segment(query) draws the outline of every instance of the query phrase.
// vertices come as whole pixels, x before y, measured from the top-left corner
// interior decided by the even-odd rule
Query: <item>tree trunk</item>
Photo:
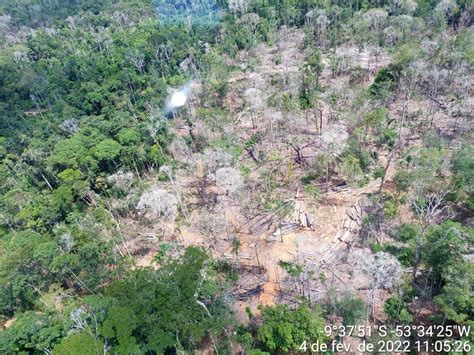
[[[49,189],[52,191],[53,189],[51,185],[43,173],[41,173],[41,176],[46,183]]]
[[[329,160],[326,165],[326,192],[330,191],[329,190]]]
[[[391,160],[392,160],[394,155],[394,151],[391,151],[388,158],[386,168],[385,166],[384,172],[382,177],[381,182],[379,189],[378,194],[381,195],[388,170],[390,166]]]

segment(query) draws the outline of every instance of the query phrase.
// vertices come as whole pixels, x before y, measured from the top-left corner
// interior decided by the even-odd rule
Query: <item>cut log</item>
[[[260,284],[255,287],[255,288],[247,290],[244,291],[236,294],[236,299],[239,300],[247,300],[247,299],[256,295],[260,295],[263,291],[264,290],[262,285]]]
[[[288,234],[298,229],[298,224],[296,223],[285,223],[287,224],[283,224],[279,227],[276,230],[272,235],[275,237],[280,237],[286,234]]]
[[[355,213],[354,215],[354,211],[350,209],[346,210],[346,215],[351,219],[355,221],[359,220],[358,219],[357,215]]]
[[[342,183],[333,187],[333,191],[339,192],[346,191],[350,191],[351,189],[351,187],[346,183]]]
[[[248,260],[252,259],[252,256],[250,254],[242,252],[238,252],[238,257],[241,259],[250,259]]]

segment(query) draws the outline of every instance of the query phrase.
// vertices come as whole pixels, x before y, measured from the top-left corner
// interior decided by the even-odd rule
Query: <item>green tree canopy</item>
[[[83,331],[81,332],[75,333],[64,338],[62,340],[57,346],[55,346],[51,354],[54,355],[102,355],[104,352],[104,344],[99,340],[95,338],[91,335]]]
[[[272,352],[280,351],[284,352],[297,351],[304,341],[313,342],[324,340],[324,320],[321,316],[318,311],[313,311],[306,305],[302,305],[292,311],[287,305],[280,304],[274,307],[262,307],[262,324],[258,331],[258,338],[261,342],[264,348]]]

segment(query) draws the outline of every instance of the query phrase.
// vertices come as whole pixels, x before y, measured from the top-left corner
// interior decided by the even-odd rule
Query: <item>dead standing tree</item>
[[[370,31],[373,36],[373,41],[375,44],[379,44],[382,38],[383,30],[385,26],[387,21],[388,13],[384,10],[380,8],[375,8],[369,10],[363,14],[363,20],[365,21],[366,25]]]
[[[255,88],[249,88],[245,90],[244,94],[246,105],[249,109],[252,122],[252,128],[255,129],[257,128],[257,120],[260,112],[262,108],[263,104],[262,94],[260,90]]]
[[[250,4],[250,0],[228,0],[228,6],[229,10],[233,13],[240,14],[242,14],[246,12]]]
[[[326,167],[326,192],[330,191],[329,190],[329,185],[330,169],[331,167],[341,154],[345,148],[348,135],[346,128],[340,124],[334,124],[327,129],[320,137],[321,146],[324,152],[325,163]]]
[[[248,29],[252,35],[253,43],[257,44],[259,37],[259,28],[261,20],[260,16],[258,14],[254,13],[247,13],[242,16],[238,21],[237,19],[237,23],[242,25]]]
[[[157,187],[153,187],[142,194],[139,201],[136,206],[137,212],[141,215],[147,214],[151,217],[155,218],[162,217],[169,221],[169,222],[173,222],[175,218],[177,213],[177,209],[178,201],[176,197],[165,190]]]
[[[159,71],[163,79],[164,79],[165,73],[168,66],[170,62],[170,60],[173,54],[173,50],[171,46],[167,44],[159,44],[156,49],[154,55],[157,63],[159,67]]]
[[[329,26],[331,22],[327,15],[325,10],[310,10],[305,16],[306,25],[313,29],[314,36],[318,44],[323,47],[327,44],[327,33]]]
[[[140,74],[143,74],[146,66],[145,55],[139,51],[137,50],[131,50],[127,56],[127,57],[130,62],[136,69]]]
[[[362,277],[367,278],[368,284],[368,289],[370,292],[370,298],[372,317],[374,317],[374,313],[379,297],[379,291],[382,289],[391,289],[396,286],[399,282],[402,274],[402,270],[399,261],[389,253],[381,252],[374,254],[368,249],[357,249],[351,256],[352,263],[354,264],[354,271]]]
[[[381,180],[378,193],[381,195],[388,171],[393,160],[400,151],[403,146],[404,141],[403,132],[408,114],[408,106],[411,99],[416,82],[419,80],[420,72],[419,68],[416,66],[411,66],[411,67],[403,71],[401,76],[399,86],[399,94],[402,98],[402,110],[398,121],[397,134],[397,138],[392,147],[389,147],[389,154],[387,159],[387,163],[384,169]]]
[[[410,204],[416,216],[421,223],[421,232],[417,237],[415,243],[415,259],[412,272],[412,281],[415,282],[416,277],[421,261],[421,251],[426,242],[425,237],[425,233],[430,225],[441,223],[442,221],[452,217],[449,213],[449,206],[446,202],[447,195],[451,192],[449,188],[428,191],[422,183],[414,186],[410,200]]]
[[[218,188],[225,191],[225,196],[222,197],[223,205],[222,211],[224,216],[227,238],[230,239],[230,234],[228,220],[227,216],[226,209],[231,202],[235,199],[235,197],[243,187],[243,180],[241,176],[239,171],[231,167],[227,167],[225,168],[221,168],[216,171],[216,184]]]
[[[189,217],[189,214],[186,206],[183,202],[182,198],[181,193],[180,194],[181,189],[176,183],[173,177],[173,173],[171,167],[167,166],[163,165],[165,166],[160,167],[160,173],[162,173],[166,175],[171,183],[174,192],[177,197],[177,202],[186,221],[188,221]]]

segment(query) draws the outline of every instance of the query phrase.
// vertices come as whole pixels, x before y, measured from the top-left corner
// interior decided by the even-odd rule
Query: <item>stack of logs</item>
[[[293,220],[297,223],[299,227],[304,228],[309,228],[313,229],[314,225],[314,221],[312,216],[306,211],[306,204],[301,200],[297,200],[295,203],[294,213],[293,216]]]
[[[276,240],[283,241],[283,236],[287,234],[291,233],[301,228],[310,228],[312,231],[314,228],[314,220],[312,215],[307,212],[307,208],[306,203],[302,200],[298,198],[298,192],[297,192],[292,221],[288,223],[281,223],[274,233],[268,237],[268,241],[274,241]]]
[[[359,204],[359,200],[358,199],[351,207],[346,210],[346,214],[348,218],[345,218],[342,223],[341,227],[346,230],[353,230],[361,226],[362,213],[361,208]]]

